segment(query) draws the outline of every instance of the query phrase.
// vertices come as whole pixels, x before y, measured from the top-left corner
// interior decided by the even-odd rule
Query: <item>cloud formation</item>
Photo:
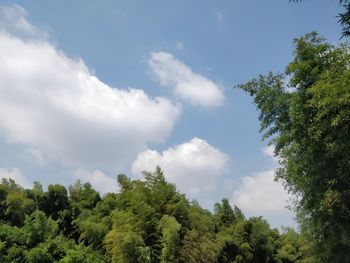
[[[212,107],[217,107],[223,105],[224,97],[222,90],[212,81],[199,74],[194,73],[189,67],[169,53],[163,52],[153,52],[148,62],[155,80],[162,86],[171,89],[175,97],[190,103],[195,106],[200,106],[209,108]]]
[[[221,175],[226,174],[229,157],[226,154],[210,145],[204,140],[198,138],[194,138],[190,141],[170,148],[160,153],[149,149],[138,154],[137,158],[134,162],[132,168],[133,172],[139,174],[143,171],[154,171],[156,166],[159,165],[164,171],[166,178],[169,182],[175,183],[179,190],[188,194],[192,197],[201,192],[210,192],[215,190],[217,182]]]
[[[242,177],[242,183],[239,187],[233,194],[233,202],[245,211],[255,214],[260,214],[272,212],[282,212],[286,210],[286,206],[288,206],[289,195],[280,182],[274,182],[274,178],[275,170],[269,170],[257,174],[253,176]]]
[[[166,98],[150,98],[143,90],[131,88],[125,90],[108,86],[96,77],[87,67],[82,60],[69,58],[47,41],[40,39],[26,39],[12,34],[13,28],[7,30],[6,26],[12,22],[17,30],[33,35],[37,29],[27,21],[25,11],[17,6],[10,8],[0,8],[2,30],[0,32],[0,137],[5,138],[8,143],[19,143],[31,149],[37,149],[32,153],[40,158],[39,153],[43,156],[60,161],[67,167],[90,169],[103,168],[120,169],[127,160],[132,160],[137,153],[147,147],[147,143],[155,143],[164,141],[171,131],[175,122],[180,114],[180,110]]]
[[[233,193],[231,203],[236,205],[239,207],[250,216],[262,216],[267,219],[275,227],[279,227],[282,225],[296,227],[296,221],[294,221],[295,216],[294,212],[290,210],[290,206],[292,207],[291,199],[292,197],[284,187],[280,181],[275,181],[275,170],[278,165],[278,158],[273,155],[273,146],[268,146],[262,150],[263,154],[273,160],[273,168],[269,170],[259,172],[251,176],[242,177],[237,188]]]

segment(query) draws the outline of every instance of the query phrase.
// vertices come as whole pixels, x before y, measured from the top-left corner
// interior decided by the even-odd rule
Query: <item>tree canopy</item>
[[[330,44],[316,33],[313,32],[295,40],[295,48],[294,57],[283,74],[276,74],[270,73],[266,76],[261,76],[239,87],[251,95],[260,112],[261,130],[265,132],[263,138],[269,138],[271,144],[275,146],[275,155],[279,157],[281,166],[276,175],[296,197],[296,208],[302,227],[310,234],[310,238],[315,244],[321,262],[350,262],[350,180],[349,176],[350,164],[350,67],[350,51],[348,46],[344,44],[337,47]]]
[[[263,263],[310,262],[311,256],[303,235],[291,229],[286,229],[280,233],[277,229],[271,229],[267,221],[260,217],[246,218],[238,207],[232,208],[227,198],[215,205],[214,213],[204,209],[196,202],[190,202],[184,194],[179,193],[174,185],[166,182],[162,169],[158,168],[153,172],[144,173],[144,180],[132,180],[125,175],[118,175],[118,181],[121,189],[119,193],[109,193],[102,196],[87,183],[83,184],[79,181],[67,188],[61,185],[50,185],[46,191],[37,181],[32,189],[24,189],[11,180],[4,180],[0,185],[0,262],[41,262],[78,263],[83,262],[164,263],[196,263],[200,262],[227,263]]]

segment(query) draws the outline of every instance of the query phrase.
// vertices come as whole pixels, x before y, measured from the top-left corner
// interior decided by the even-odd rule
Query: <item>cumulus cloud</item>
[[[31,152],[40,159],[40,155],[49,157],[60,161],[68,167],[89,169],[104,168],[119,169],[127,160],[131,161],[138,152],[147,147],[147,143],[154,143],[161,142],[166,139],[180,113],[179,109],[167,99],[158,97],[154,98],[149,97],[143,90],[131,88],[127,89],[120,89],[109,86],[97,78],[87,67],[82,60],[69,58],[45,40],[37,40],[25,39],[11,34],[11,30],[1,30],[0,36],[0,136],[5,137],[8,143],[19,143],[30,149],[39,149]],[[2,20],[6,21],[19,21],[15,27],[30,32],[35,30],[27,20],[25,11],[17,5],[12,8],[1,8]],[[8,24],[3,22],[0,25],[4,27]]]
[[[77,180],[79,179],[84,182],[90,182],[94,189],[95,189],[102,193],[106,193],[115,192],[119,191],[119,187],[116,178],[112,178],[103,173],[102,171],[98,170],[89,171],[81,170],[76,170],[73,174],[73,178],[74,176]]]
[[[169,53],[163,52],[152,52],[149,61],[149,65],[155,79],[161,86],[171,89],[174,95],[178,98],[194,105],[198,105],[204,107],[216,107],[222,105],[224,100],[224,96],[222,90],[212,81],[199,74],[194,73],[189,67]]]
[[[1,168],[0,169],[0,178],[3,179],[3,178],[7,179],[11,179],[15,180],[16,183],[25,188],[31,188],[32,184],[29,182],[27,178],[22,175],[18,168],[9,169]]]
[[[296,227],[295,215],[293,211],[290,210],[292,196],[284,187],[280,181],[275,181],[275,170],[278,160],[273,153],[273,147],[270,146],[263,149],[262,151],[264,155],[276,161],[273,168],[275,169],[259,172],[251,176],[244,176],[239,182],[232,196],[231,203],[236,205],[239,207],[250,216],[262,216],[268,220],[274,227],[287,226]]]
[[[198,138],[194,138],[190,141],[170,148],[160,153],[149,149],[138,154],[137,158],[134,162],[132,168],[133,172],[140,174],[141,171],[154,171],[156,166],[159,165],[164,171],[166,179],[171,182],[176,184],[179,190],[193,196],[202,192],[210,192],[215,190],[218,179],[226,172],[228,163],[228,156],[224,153],[210,145],[204,140]]]
[[[270,224],[274,227],[281,227],[282,225],[286,226],[297,227],[294,212],[290,210],[292,197],[284,187],[281,182],[275,180],[275,170],[278,160],[273,154],[273,147],[267,147],[263,149],[263,154],[268,157],[273,159],[275,161],[272,169],[260,172],[250,176],[246,176],[241,178],[236,189],[233,193],[231,201],[250,216],[262,216],[267,219]]]
[[[270,170],[259,173],[254,176],[243,177],[242,182],[238,189],[234,192],[233,197],[234,203],[244,210],[251,213],[256,214],[268,212],[280,212],[285,211],[288,204],[289,197],[288,192],[284,189],[283,185],[279,182],[274,181],[274,170]]]

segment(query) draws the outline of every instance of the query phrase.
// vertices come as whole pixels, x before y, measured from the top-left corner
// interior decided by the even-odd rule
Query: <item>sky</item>
[[[271,71],[281,73],[293,57],[293,39],[315,30],[335,44],[340,40],[340,30],[336,16],[341,10],[336,0],[291,2],[287,0],[183,1],[111,1],[65,1],[0,1],[0,178],[13,178],[24,187],[31,187],[34,181],[40,181],[45,186],[59,183],[67,186],[77,180],[88,181],[102,193],[118,191],[116,174],[123,173],[134,179],[142,179],[142,171],[153,171],[158,164],[163,169],[167,180],[172,183],[191,200],[196,200],[205,208],[212,209],[214,203],[226,198],[242,209],[247,216],[264,216],[274,227],[287,226],[296,227],[295,214],[287,208],[290,198],[280,182],[274,182],[274,171],[279,165],[268,142],[261,140],[257,110],[250,97],[234,86]]]

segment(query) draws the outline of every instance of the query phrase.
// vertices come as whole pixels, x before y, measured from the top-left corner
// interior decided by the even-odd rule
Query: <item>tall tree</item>
[[[56,220],[59,216],[62,211],[69,207],[68,198],[68,197],[66,188],[62,185],[55,184],[57,185],[49,185],[48,188],[48,192],[46,192],[44,198],[43,207],[41,208],[47,215],[52,216],[52,218]]]
[[[235,215],[233,210],[229,203],[229,201],[227,198],[223,198],[225,199],[222,199],[221,203],[216,203],[214,206],[214,210],[215,214],[214,215],[218,225],[219,226],[227,227],[232,224],[235,220]]]
[[[289,190],[297,195],[298,199],[297,209],[300,220],[316,241],[320,249],[319,253],[325,262],[350,262],[350,180],[349,175],[350,165],[350,54],[348,46],[344,45],[336,47],[329,44],[314,32],[295,40],[294,60],[287,67],[285,74],[261,76],[239,87],[251,95],[260,111],[261,130],[265,131],[264,138],[271,138],[270,143],[275,146],[275,153],[280,159],[281,168],[277,171],[277,179],[281,179]]]
[[[181,226],[176,220],[173,216],[164,215],[160,221],[159,224],[159,229],[162,233],[162,245],[163,245],[161,257],[161,263],[174,263],[178,262],[178,256],[179,246],[180,240],[179,233]]]

